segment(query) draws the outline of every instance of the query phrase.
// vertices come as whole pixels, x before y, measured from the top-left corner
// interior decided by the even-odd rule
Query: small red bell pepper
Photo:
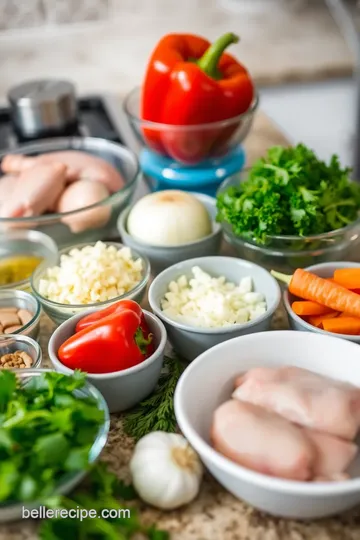
[[[106,308],[96,311],[84,317],[77,323],[75,331],[78,332],[83,329],[103,318],[118,312],[128,309],[133,311],[140,316],[144,316],[140,305],[132,300],[121,300],[113,304],[112,304]]]
[[[212,44],[204,38],[195,35],[181,34],[168,34],[161,39],[153,52],[148,65],[142,89],[141,114],[143,119],[167,125],[162,127],[146,127],[143,131],[148,144],[155,150],[187,164],[196,163],[217,151],[232,135],[239,123],[229,126],[216,126],[212,129],[207,129],[202,125],[234,118],[248,110],[254,98],[254,86],[246,68],[233,57],[223,52],[228,46],[238,41],[238,37],[232,33],[227,33]],[[173,126],[189,126],[188,130],[175,128]],[[198,129],[193,127],[199,125]]]
[[[58,357],[63,364],[71,369],[79,369],[88,373],[109,373],[124,370],[139,364],[149,357],[152,351],[151,347],[152,339],[151,333],[146,338],[141,328],[141,316],[133,310],[128,309],[111,314],[76,333],[61,345],[58,351]]]
[[[122,300],[115,303],[104,309],[95,312],[81,319],[76,326],[75,332],[78,332],[90,326],[96,322],[110,315],[129,309],[138,314],[141,318],[140,327],[143,333],[144,339],[147,341],[150,335],[150,330],[146,322],[144,314],[139,304],[132,300]],[[148,355],[152,354],[155,349],[153,341],[150,341],[147,348]]]

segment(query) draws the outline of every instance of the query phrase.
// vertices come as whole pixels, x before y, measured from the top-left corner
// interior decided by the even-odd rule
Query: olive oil
[[[26,255],[15,255],[10,257],[0,258],[0,286],[9,285],[28,279],[37,267],[42,261],[41,257]]]

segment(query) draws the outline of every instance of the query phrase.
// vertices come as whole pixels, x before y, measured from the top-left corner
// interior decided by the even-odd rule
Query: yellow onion
[[[150,245],[163,246],[169,246],[180,245],[196,241],[210,234],[212,230],[212,225],[210,217],[204,205],[194,196],[186,192],[174,190],[167,190],[150,194],[139,200],[132,209],[128,217],[127,226],[128,233],[135,238]]]

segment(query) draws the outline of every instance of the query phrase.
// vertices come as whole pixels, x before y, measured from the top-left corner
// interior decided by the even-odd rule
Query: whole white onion
[[[128,217],[127,226],[128,233],[135,238],[150,245],[165,246],[181,245],[198,240],[210,234],[212,230],[212,225],[210,217],[204,205],[194,196],[186,192],[174,190],[167,190],[148,195],[139,200],[132,209]]]

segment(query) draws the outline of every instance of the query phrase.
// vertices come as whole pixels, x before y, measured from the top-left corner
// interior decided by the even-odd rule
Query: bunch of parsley
[[[112,473],[108,471],[106,464],[100,463],[91,471],[85,484],[74,492],[70,498],[62,497],[54,497],[43,502],[47,507],[56,510],[84,509],[89,510],[96,510],[97,518],[86,518],[82,521],[72,518],[59,518],[43,521],[40,526],[39,535],[40,540],[132,540],[136,538],[143,540],[169,540],[169,533],[161,530],[154,526],[147,527],[142,525],[137,510],[123,503],[135,498],[136,494],[131,486],[127,486]],[[125,509],[130,511],[130,517],[121,516],[114,518],[103,518],[101,514],[104,509],[109,510],[118,510]],[[121,504],[118,499],[122,499]]]
[[[360,185],[350,181],[350,169],[341,167],[337,156],[333,155],[328,164],[318,159],[314,152],[301,143],[294,147],[273,147],[269,149],[266,157],[256,162],[250,170],[247,179],[236,187],[232,187],[217,196],[218,221],[228,223],[236,236],[248,238],[259,244],[266,244],[270,236],[281,235],[310,236],[342,228],[357,219],[360,207]]]
[[[80,390],[85,386],[85,375],[77,372],[71,377],[55,372],[46,372],[28,379],[25,385],[19,385],[15,373],[3,369],[0,373],[0,503],[35,501],[54,493],[60,480],[66,476],[85,469],[89,466],[89,453],[99,429],[104,420],[104,411],[99,409],[94,399],[90,397],[78,397],[73,393]]]
[[[85,484],[75,491],[70,497],[54,496],[59,480],[77,471],[89,469],[89,452],[104,418],[104,414],[93,398],[75,395],[85,386],[86,376],[78,371],[69,376],[54,372],[47,372],[28,379],[25,385],[20,385],[14,373],[7,370],[0,370],[0,504],[39,502],[53,509],[78,509],[97,510],[97,518],[87,518],[83,520],[58,518],[41,522],[38,538],[45,540],[132,540],[137,533],[139,538],[153,540],[166,540],[170,537],[167,532],[151,527],[143,526],[136,510],[132,507],[130,517],[102,518],[101,513],[104,509],[126,509],[119,500],[125,501],[135,498],[135,492],[132,487],[124,484],[101,463],[92,468]]]

